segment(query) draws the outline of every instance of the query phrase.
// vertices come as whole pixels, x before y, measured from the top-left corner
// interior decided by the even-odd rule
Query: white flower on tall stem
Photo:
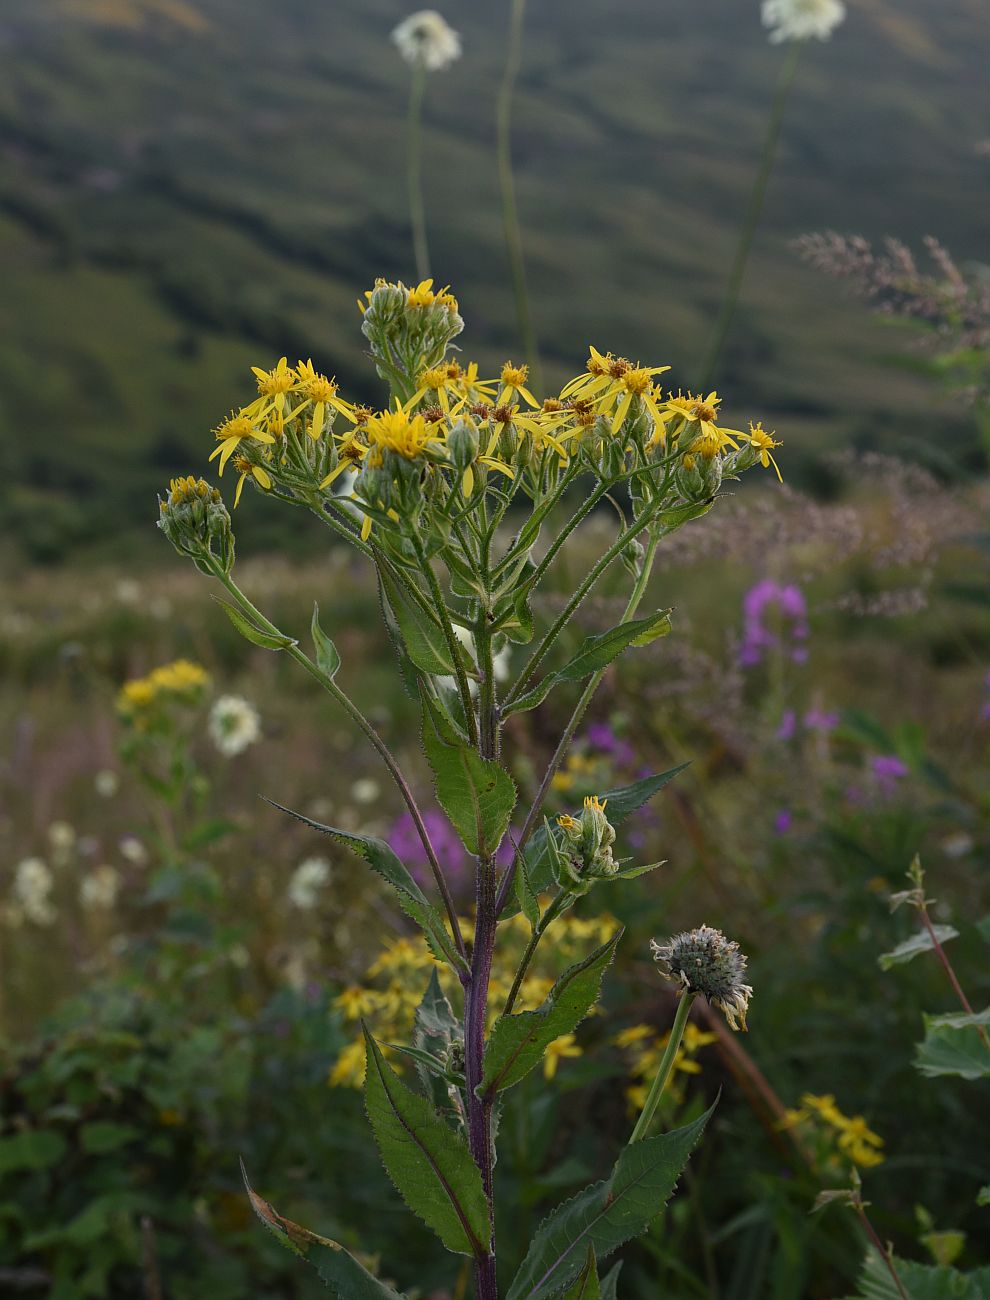
[[[461,56],[461,44],[459,34],[451,28],[444,18],[436,10],[422,10],[414,13],[401,22],[392,32],[392,39],[404,60],[414,67],[420,66],[429,71],[443,70]]]
[[[331,865],[325,858],[313,857],[305,860],[297,867],[290,880],[287,891],[290,902],[296,907],[302,910],[311,910],[317,903],[320,889],[329,881],[331,874]]]
[[[39,858],[26,858],[17,865],[12,890],[13,896],[26,918],[36,925],[44,926],[52,925],[56,917],[56,912],[49,898],[54,884],[53,874],[45,862]]]
[[[89,910],[109,910],[113,908],[117,899],[120,883],[119,874],[115,868],[107,863],[97,867],[84,877],[80,885],[79,896],[82,906]]]
[[[217,699],[211,709],[209,717],[209,731],[216,748],[227,757],[237,756],[261,738],[260,718],[253,705],[241,697],[226,695]]]
[[[846,8],[842,0],[763,0],[761,15],[763,25],[770,30],[769,40],[774,44],[786,41],[802,41],[814,38],[827,41],[834,29],[845,20]]]

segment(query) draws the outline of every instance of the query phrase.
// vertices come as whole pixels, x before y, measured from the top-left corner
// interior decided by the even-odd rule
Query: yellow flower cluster
[[[787,1111],[779,1127],[798,1131],[798,1136],[816,1139],[818,1160],[823,1166],[835,1168],[848,1163],[867,1168],[883,1163],[883,1139],[871,1130],[862,1116],[847,1117],[837,1107],[834,1094],[818,1095],[807,1093],[801,1097],[801,1108]]]
[[[670,1035],[657,1035],[654,1025],[639,1023],[622,1030],[613,1037],[612,1044],[627,1054],[632,1082],[626,1092],[630,1113],[639,1113],[645,1104],[650,1087],[656,1075]],[[696,1056],[705,1047],[718,1040],[716,1035],[700,1029],[690,1020],[685,1028],[681,1044],[674,1058],[674,1070],[667,1092],[676,1103],[684,1096],[677,1074],[692,1075],[702,1072]]]
[[[209,675],[203,667],[187,659],[179,659],[155,669],[147,676],[130,680],[123,685],[117,697],[117,706],[120,713],[135,722],[155,707],[167,701],[196,702],[209,683]]]
[[[334,1001],[345,1021],[354,1025],[363,1018],[380,1043],[410,1041],[415,1010],[421,1002],[431,973],[435,968],[441,983],[457,1014],[460,986],[449,967],[436,962],[421,936],[397,938],[386,945],[367,969],[362,983],[345,988]],[[525,979],[514,1010],[532,1010],[542,1004],[558,976],[593,947],[607,941],[619,926],[615,918],[607,914],[586,920],[568,913],[553,924],[553,943],[543,943]],[[502,923],[490,984],[489,1011],[492,1020],[499,1014],[510,990],[514,976],[530,934],[528,922],[519,914]],[[365,1055],[363,1037],[357,1032],[353,1041],[342,1050],[328,1078],[331,1086],[360,1087],[364,1079]],[[567,1034],[549,1046],[544,1062],[545,1077],[553,1078],[561,1060],[582,1054],[573,1034]],[[472,921],[461,920],[462,931],[469,940],[473,931]],[[393,1063],[400,1069],[403,1062],[396,1058]]]

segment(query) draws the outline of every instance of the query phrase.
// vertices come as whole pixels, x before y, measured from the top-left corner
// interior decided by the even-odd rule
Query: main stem
[[[705,364],[700,388],[703,393],[710,386],[735,313],[750,253],[763,208],[768,183],[772,171],[786,104],[796,71],[801,42],[792,41],[781,74],[768,125],[760,167],[753,188],[729,277],[726,293]]]
[[[645,1137],[673,1069],[674,1062],[681,1043],[692,1005],[696,995],[685,991],[680,999],[668,1042],[659,1066],[658,1072],[639,1118],[629,1139],[629,1144],[635,1143]]]
[[[420,281],[430,278],[429,260],[421,172],[421,132],[422,108],[426,79],[426,66],[420,61],[414,66],[410,94],[408,124],[408,195],[413,238],[414,254],[417,276]]]
[[[525,0],[512,0],[507,58],[497,103],[496,121],[497,133],[497,163],[503,210],[503,221],[519,330],[534,385],[540,387],[538,350],[531,317],[511,158],[511,116],[513,92],[521,61],[522,33],[525,14]]]

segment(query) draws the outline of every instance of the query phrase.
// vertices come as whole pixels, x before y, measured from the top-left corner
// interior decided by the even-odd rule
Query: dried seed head
[[[718,930],[707,925],[675,936],[664,945],[651,940],[651,950],[664,978],[681,985],[684,991],[704,994],[712,1005],[721,1009],[731,1029],[746,1028],[746,1018],[752,987],[743,982],[747,960],[736,942],[729,940]]]

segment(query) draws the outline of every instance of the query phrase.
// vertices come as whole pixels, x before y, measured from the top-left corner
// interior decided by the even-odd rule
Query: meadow
[[[586,0],[528,11],[513,117],[513,158],[537,356],[526,373],[507,258],[493,133],[510,5],[449,14],[464,51],[424,83],[425,226],[442,279],[416,284],[403,169],[409,69],[388,42],[398,5],[285,3],[278,12],[222,0],[55,0],[0,19],[0,43],[16,55],[0,94],[0,191],[3,595],[0,624],[0,1294],[159,1300],[316,1298],[648,1300],[937,1300],[990,1298],[989,1013],[990,550],[987,409],[990,302],[985,265],[985,23],[979,5],[859,4],[825,42],[770,45],[754,6],[712,0],[704,13],[628,0],[617,22]],[[742,288],[714,368],[722,403],[697,397],[782,58],[803,47]],[[726,988],[689,965],[709,930],[732,972]],[[854,229],[877,248],[804,243],[802,234]],[[919,262],[882,252],[885,234],[907,240]],[[922,258],[931,233],[958,259]]]

